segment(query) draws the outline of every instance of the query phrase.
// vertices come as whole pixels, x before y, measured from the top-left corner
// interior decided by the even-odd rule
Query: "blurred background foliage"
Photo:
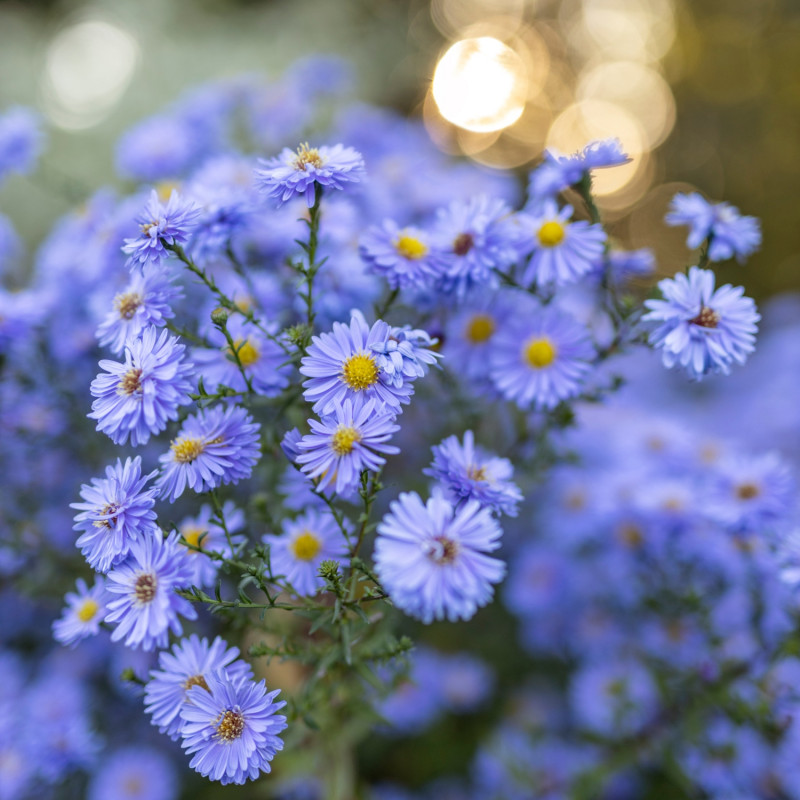
[[[15,222],[31,243],[39,239],[82,188],[70,182],[79,177],[89,190],[113,180],[113,143],[122,131],[199,82],[244,73],[276,75],[299,56],[319,52],[345,54],[354,65],[359,97],[424,117],[435,141],[444,149],[495,167],[514,167],[524,174],[548,144],[570,151],[592,135],[619,135],[636,160],[622,178],[615,172],[602,200],[619,238],[634,247],[655,242],[661,274],[672,273],[689,255],[679,247],[683,233],[659,225],[668,198],[677,189],[695,187],[714,200],[725,200],[763,219],[764,244],[744,282],[757,298],[797,287],[800,256],[795,195],[800,174],[800,5],[793,0],[425,0],[101,0],[91,3],[48,0],[0,0],[0,106],[23,102],[40,108],[54,127],[45,184],[34,187],[13,180],[0,194],[0,206],[13,207]],[[470,131],[446,121],[431,98],[430,86],[438,60],[451,44],[490,35],[513,51],[510,69],[524,72],[520,115],[513,124],[486,132]],[[481,86],[467,75],[472,102],[481,102]],[[743,282],[735,266],[722,270],[722,279]]]

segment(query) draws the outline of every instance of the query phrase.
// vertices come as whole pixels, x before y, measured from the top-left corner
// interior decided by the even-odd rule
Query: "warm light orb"
[[[523,114],[527,89],[527,80],[524,62],[515,51],[499,40],[491,37],[481,37],[462,40],[452,45],[438,63],[434,75],[432,89],[433,97],[442,116],[455,125],[474,132],[498,131],[511,125]]]

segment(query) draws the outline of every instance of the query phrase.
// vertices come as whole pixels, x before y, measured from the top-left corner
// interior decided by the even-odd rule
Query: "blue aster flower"
[[[120,800],[175,800],[179,795],[179,782],[177,771],[169,757],[155,748],[140,746],[129,746],[104,755],[101,765],[90,779],[86,796],[87,800],[109,800],[114,797]]]
[[[216,637],[210,644],[205,637],[201,639],[195,634],[174,644],[170,650],[159,653],[158,669],[150,672],[150,679],[146,685],[144,694],[145,712],[151,716],[151,722],[164,734],[177,741],[180,736],[184,723],[180,715],[181,709],[188,700],[188,691],[193,685],[208,689],[207,676],[223,671],[232,680],[252,679],[253,675],[249,664],[239,659],[240,651],[235,647],[229,647],[223,639]]]
[[[288,385],[291,366],[287,364],[287,354],[276,342],[266,336],[254,325],[234,319],[228,321],[228,330],[233,341],[238,361],[237,365],[233,350],[222,332],[216,328],[210,332],[208,337],[211,343],[218,345],[218,349],[193,348],[192,357],[197,369],[202,376],[204,385],[209,392],[215,392],[221,384],[240,392],[246,392],[248,388],[244,375],[248,377],[254,392],[269,397],[275,396]]]
[[[85,531],[75,542],[91,567],[104,573],[128,555],[131,544],[155,527],[156,514],[153,509],[158,492],[156,488],[146,488],[148,482],[156,475],[155,471],[143,476],[141,472],[141,459],[138,455],[135,459],[127,458],[124,464],[118,458],[115,465],[106,467],[106,477],[102,479],[92,478],[91,485],[83,484],[80,493],[84,503],[71,503],[71,507],[80,511],[75,517],[75,530]]]
[[[190,765],[202,775],[223,784],[241,784],[259,777],[261,772],[270,772],[270,762],[283,745],[279,735],[286,727],[286,716],[276,714],[286,702],[274,702],[279,690],[268,692],[264,681],[232,680],[223,673],[217,672],[206,675],[207,689],[196,685],[188,690],[188,700],[181,709],[184,725],[182,731],[182,746],[188,754],[193,755]]]
[[[715,262],[729,259],[735,256],[740,263],[759,248],[761,243],[760,221],[754,217],[741,215],[738,209],[726,203],[710,203],[698,193],[683,194],[679,192],[673,199],[665,221],[672,226],[686,225],[690,227],[687,246],[693,249],[700,247],[707,238],[709,242],[707,255],[710,261]]]
[[[585,327],[567,314],[549,305],[536,310],[530,317],[516,319],[494,337],[490,354],[490,377],[495,387],[506,399],[514,401],[521,408],[552,409],[562,401],[577,395],[591,366],[594,350]]]
[[[284,582],[288,584],[301,596],[313,596],[324,588],[324,581],[318,574],[319,565],[325,560],[345,558],[347,550],[346,542],[337,522],[328,510],[311,508],[293,520],[283,520],[283,535],[265,535],[262,540],[271,546],[269,552],[271,573],[276,576],[281,575]]]
[[[355,488],[359,483],[361,470],[378,471],[386,461],[380,454],[389,455],[398,453],[400,449],[386,443],[400,427],[394,423],[395,413],[374,399],[361,403],[348,398],[329,415],[325,416],[319,421],[309,420],[312,432],[301,439],[297,446],[302,451],[295,460],[310,478],[319,480],[320,489],[333,485],[337,494],[345,493]]]
[[[473,499],[456,508],[441,495],[434,495],[424,504],[417,493],[403,493],[390,506],[390,511],[379,524],[374,556],[377,575],[396,606],[406,613],[426,623],[446,618],[450,621],[471,618],[478,609],[489,602],[493,593],[493,584],[499,582],[505,574],[505,563],[487,554],[499,548],[502,531],[488,509]]]
[[[679,273],[673,278],[660,281],[658,285],[664,299],[645,300],[645,306],[650,310],[641,321],[658,324],[649,335],[651,346],[662,349],[662,361],[668,369],[680,364],[692,377],[699,380],[708,373],[728,373],[733,362],[742,364],[754,349],[757,324],[760,318],[752,299],[744,296],[742,287],[732,287],[729,283],[715,290],[715,274],[693,266],[687,275]]]
[[[546,200],[540,207],[530,213],[520,212],[515,220],[519,231],[519,253],[524,256],[530,254],[530,258],[524,270],[521,280],[525,286],[558,286],[573,283],[600,265],[605,251],[606,235],[601,225],[585,221],[567,222],[573,216],[573,208],[568,205],[560,210],[554,200]]]
[[[87,637],[97,635],[106,611],[105,605],[108,598],[104,580],[99,576],[91,589],[87,586],[85,579],[79,578],[76,582],[76,592],[70,592],[65,595],[66,607],[61,617],[52,624],[53,637],[62,644],[74,646],[81,640]]]
[[[308,378],[303,382],[305,399],[313,403],[313,411],[318,414],[331,414],[346,398],[362,400],[376,399],[387,405],[395,413],[400,413],[402,403],[408,403],[413,390],[411,379],[405,380],[398,386],[394,374],[390,375],[380,368],[375,352],[384,352],[391,328],[383,320],[377,320],[370,329],[360,311],[353,310],[349,326],[335,321],[332,332],[314,336],[305,356],[301,362],[300,373]]]
[[[467,291],[477,286],[496,286],[498,282],[495,270],[504,270],[516,261],[517,256],[514,226],[509,223],[511,209],[501,200],[480,195],[465,201],[455,200],[445,209],[439,209],[434,234],[448,254],[447,267],[441,280],[441,288],[446,292],[452,292],[461,299]]]
[[[387,340],[374,342],[369,347],[375,355],[380,374],[384,382],[400,389],[405,381],[414,380],[425,375],[430,365],[435,364],[442,355],[430,349],[438,343],[426,331],[405,326],[390,328]]]
[[[0,117],[0,183],[10,173],[28,174],[34,170],[44,144],[44,135],[41,128],[41,118],[36,112],[24,107],[13,107],[6,110]]]
[[[309,208],[314,205],[316,185],[339,190],[346,189],[348,184],[361,182],[365,176],[364,161],[360,153],[352,148],[337,144],[332,147],[324,146],[312,148],[306,143],[300,145],[296,152],[285,147],[278,157],[259,161],[260,169],[256,170],[257,185],[269,197],[276,198],[279,207],[297,195],[303,196]]]
[[[143,329],[141,336],[128,342],[125,347],[125,363],[103,360],[98,363],[105,372],[98,375],[91,385],[91,393],[95,398],[89,418],[98,420],[96,429],[107,434],[115,444],[125,444],[129,437],[133,446],[146,443],[152,434],[156,434],[165,429],[168,421],[178,418],[178,407],[191,403],[190,393],[194,387],[192,380],[193,365],[184,359],[185,346],[165,330],[159,335],[155,325]]]
[[[122,250],[129,255],[125,266],[144,268],[147,264],[158,268],[169,253],[165,245],[185,245],[202,212],[191,199],[184,198],[173,190],[166,205],[161,202],[156,191],[153,190],[143,212],[136,220],[140,227],[140,234],[134,238],[126,238]]]
[[[379,226],[373,226],[366,231],[359,241],[359,255],[370,273],[384,276],[392,289],[421,288],[430,288],[444,278],[448,263],[447,251],[436,242],[432,234],[415,227],[400,228],[393,220],[387,219]]]
[[[177,437],[173,441],[168,452],[160,457],[162,473],[155,484],[161,495],[173,502],[188,488],[196,492],[204,492],[224,484],[235,484],[251,475],[253,467],[260,457],[260,425],[254,422],[244,408],[233,406],[226,408],[218,405],[206,409],[186,419]]]
[[[458,500],[476,499],[480,505],[510,516],[517,516],[517,504],[524,498],[512,479],[514,469],[510,461],[493,455],[474,445],[474,433],[469,430],[464,433],[463,445],[456,436],[451,436],[432,448],[434,458],[430,467],[422,471],[441,483],[444,489]]]
[[[176,635],[183,633],[179,616],[194,620],[198,615],[191,603],[177,594],[174,590],[191,586],[191,570],[185,549],[178,546],[176,533],[166,538],[156,529],[132,543],[129,556],[108,574],[107,591],[118,596],[108,602],[105,622],[115,624],[111,637],[112,642],[123,639],[126,646],[136,649],[140,647],[146,651],[167,646],[170,631]]]
[[[182,288],[174,285],[168,276],[148,270],[141,273],[134,273],[126,287],[113,297],[113,308],[106,316],[98,328],[96,334],[100,345],[109,347],[116,354],[122,353],[128,340],[138,337],[148,326],[163,327],[167,320],[175,317],[170,304],[183,296]]]

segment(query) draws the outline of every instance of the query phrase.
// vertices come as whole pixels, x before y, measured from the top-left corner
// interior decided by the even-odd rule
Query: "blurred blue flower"
[[[34,170],[44,145],[45,138],[42,130],[40,116],[31,109],[24,107],[10,107],[0,117],[0,183],[11,173],[29,174]]]

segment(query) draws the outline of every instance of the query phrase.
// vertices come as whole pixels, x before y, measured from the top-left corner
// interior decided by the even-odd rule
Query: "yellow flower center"
[[[759,496],[761,492],[759,486],[753,483],[742,483],[736,487],[736,495],[739,500],[752,500]]]
[[[117,310],[121,318],[126,319],[132,319],[138,308],[142,305],[143,299],[141,295],[135,292],[116,295],[114,299],[114,306]]]
[[[299,171],[305,171],[307,165],[311,164],[314,168],[320,168],[323,162],[317,148],[310,148],[309,143],[303,143],[297,148],[297,153],[293,161],[294,168]]]
[[[466,332],[466,336],[469,341],[475,344],[482,343],[490,339],[495,331],[495,322],[493,318],[486,314],[476,314],[470,319]]]
[[[181,535],[186,542],[193,547],[202,549],[206,538],[207,530],[199,527],[192,526],[188,526],[181,529]]]
[[[259,351],[250,338],[246,340],[239,338],[234,341],[234,348],[228,347],[225,351],[233,358],[235,352],[242,367],[246,368],[251,366],[258,361],[260,355]]]
[[[233,741],[241,736],[244,730],[245,725],[244,716],[239,712],[231,710],[226,710],[219,721],[214,737],[227,742]]]
[[[371,386],[376,383],[378,379],[379,369],[372,356],[364,353],[360,353],[351,357],[343,364],[342,377],[349,387],[356,391],[361,391]]]
[[[467,476],[470,480],[477,481],[486,481],[488,480],[485,469],[484,467],[479,467],[472,465],[467,469]]]
[[[534,338],[527,341],[523,348],[523,356],[527,364],[536,369],[541,369],[550,365],[555,359],[557,352],[555,347],[548,338]]]
[[[428,247],[421,241],[417,238],[404,233],[402,233],[395,242],[395,247],[398,253],[405,258],[411,260],[417,260],[425,256],[428,251]]]
[[[331,446],[335,454],[340,457],[348,454],[352,451],[354,443],[361,440],[361,436],[358,430],[352,427],[348,427],[343,425],[339,425],[333,435],[331,442]]]
[[[290,548],[296,559],[303,561],[309,561],[316,557],[321,549],[321,543],[318,537],[306,530],[302,533],[290,544]]]
[[[543,247],[554,247],[561,243],[565,236],[565,227],[558,221],[555,220],[546,222],[542,225],[537,234],[539,242]]]
[[[139,368],[132,368],[123,375],[119,382],[117,389],[117,393],[121,395],[125,395],[129,396],[137,392],[141,389],[141,380],[142,370]]]
[[[185,437],[172,441],[171,448],[174,454],[175,460],[181,463],[189,463],[195,460],[204,451],[206,444],[204,440],[197,438]]]
[[[168,202],[172,193],[180,188],[180,182],[166,180],[160,182],[156,185],[156,189],[159,200],[163,203]]]
[[[94,618],[99,609],[99,605],[93,598],[86,598],[77,612],[77,616],[80,621],[85,623],[88,622]]]
[[[184,690],[187,691],[193,686],[201,686],[205,691],[210,691],[207,683],[202,673],[188,677],[183,683]]]
[[[158,582],[155,574],[149,573],[142,573],[135,582],[134,591],[136,598],[139,603],[144,604],[152,602],[155,597],[157,590]]]

